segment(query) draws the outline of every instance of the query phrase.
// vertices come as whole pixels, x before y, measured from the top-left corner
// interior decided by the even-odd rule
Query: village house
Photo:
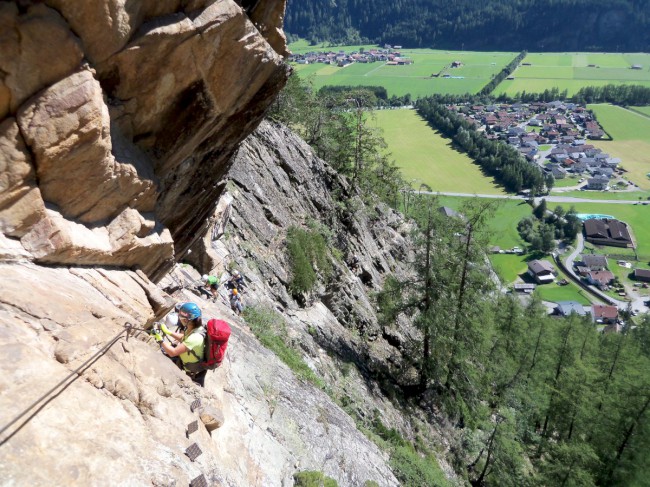
[[[605,290],[609,289],[610,284],[613,282],[615,277],[611,271],[605,270],[601,270],[599,271],[588,271],[585,276],[588,283],[595,286],[601,290]]]
[[[590,270],[595,271],[604,270],[608,270],[607,259],[604,255],[592,254],[584,254],[582,257],[582,264]]]
[[[588,181],[587,188],[591,190],[605,190],[609,189],[609,185],[610,179],[606,177],[602,176],[595,176],[597,177],[589,178]]]
[[[543,260],[533,260],[528,263],[528,274],[539,284],[543,284],[552,282],[555,278],[555,272],[554,268],[550,262]]]
[[[583,305],[575,301],[562,301],[557,303],[557,305],[554,309],[554,313],[560,316],[566,317],[574,313],[580,316],[586,316],[587,312],[585,310]]]
[[[608,305],[592,304],[591,309],[592,320],[597,323],[612,324],[616,324],[618,316],[618,310],[616,306]]]

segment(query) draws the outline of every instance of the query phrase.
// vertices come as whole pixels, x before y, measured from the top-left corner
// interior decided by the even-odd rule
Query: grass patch
[[[528,258],[526,255],[504,254],[491,254],[488,256],[493,267],[500,279],[505,284],[509,284],[514,282],[519,276],[527,270],[527,262]]]
[[[383,131],[388,148],[401,170],[405,180],[413,182],[413,188],[418,189],[421,184],[425,184],[434,191],[460,192],[486,194],[504,194],[503,189],[496,184],[494,180],[483,175],[480,168],[466,155],[453,149],[450,139],[444,138],[430,127],[414,110],[381,110],[376,113],[375,122]]]
[[[577,190],[575,191],[565,191],[560,194],[555,194],[554,196],[572,197],[577,198],[593,200],[632,201],[630,202],[647,201],[646,197],[650,196],[650,192],[636,191],[623,192],[607,191],[609,192],[601,191],[581,191]]]
[[[332,478],[325,476],[323,472],[315,471],[302,471],[294,474],[294,487],[338,487],[338,483]]]
[[[296,376],[310,383],[325,391],[326,386],[323,380],[312,371],[303,360],[301,354],[295,349],[291,347],[290,342],[284,321],[281,316],[271,309],[267,308],[250,306],[244,309],[243,314],[244,318],[254,334],[263,345],[270,350],[292,370]]]
[[[554,283],[547,284],[537,287],[536,291],[543,300],[556,303],[563,301],[575,301],[585,305],[591,304],[593,298],[586,292],[570,281],[569,284],[565,286],[560,286]]]
[[[493,217],[488,223],[488,230],[490,233],[490,237],[489,241],[491,246],[498,246],[505,250],[517,246],[521,248],[525,248],[526,244],[520,237],[516,228],[518,222],[523,218],[532,214],[531,206],[519,199],[508,200],[504,199],[499,201],[499,205]],[[447,206],[455,210],[459,210],[463,204],[468,198],[463,197],[443,196],[438,197],[441,206]]]
[[[555,180],[553,188],[562,188],[576,186],[583,183],[579,183],[578,180],[579,178],[575,177],[571,176],[573,177],[568,177],[561,179],[557,179]]]

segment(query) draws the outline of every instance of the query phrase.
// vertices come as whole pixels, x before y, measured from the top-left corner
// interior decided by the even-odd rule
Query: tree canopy
[[[285,22],[285,31],[317,43],[359,44],[364,42],[398,44],[408,47],[424,47],[450,49],[559,51],[564,52],[568,50],[626,52],[647,51],[650,44],[650,0],[518,0],[477,2],[470,0],[348,0],[327,1],[317,0],[288,0]]]

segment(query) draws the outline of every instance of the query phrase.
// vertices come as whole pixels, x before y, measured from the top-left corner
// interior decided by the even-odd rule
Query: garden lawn
[[[519,276],[527,271],[527,258],[525,255],[507,254],[490,254],[489,259],[493,267],[500,279],[502,283],[507,284],[513,283]]]
[[[630,110],[607,104],[592,104],[587,107],[594,111],[600,123],[614,140],[608,141],[593,141],[594,145],[613,156],[621,159],[621,167],[628,171],[627,178],[644,190],[650,190],[650,147],[650,118]]]
[[[496,95],[504,93],[512,96],[519,92],[540,93],[547,89],[557,87],[560,91],[567,90],[568,95],[573,95],[581,88],[587,86],[603,86],[607,84],[630,84],[650,86],[650,71],[647,67],[650,63],[650,54],[640,53],[598,53],[529,53],[519,66],[512,74],[514,80],[505,80],[493,91]],[[645,68],[640,70],[631,69],[632,64],[641,64]]]
[[[556,179],[554,182],[553,188],[563,188],[575,186],[577,186],[581,184],[583,184],[578,182],[579,177],[575,176],[571,176],[561,179]]]
[[[417,190],[421,184],[425,184],[435,191],[486,194],[504,194],[503,189],[496,184],[494,180],[483,175],[480,168],[466,154],[456,151],[451,145],[451,141],[443,137],[435,131],[413,110],[400,109],[398,110],[382,110],[375,112],[376,117],[374,123],[383,130],[383,134],[388,146],[388,150],[400,168],[403,176]]]
[[[400,56],[412,59],[414,63],[410,65],[390,66],[382,62],[364,64],[356,63],[341,68],[324,64],[298,65],[293,66],[302,78],[311,78],[316,89],[326,85],[373,86],[383,86],[390,95],[402,96],[410,93],[413,99],[437,93],[452,94],[477,93],[516,56],[516,53],[456,51],[446,51],[426,49],[401,49]],[[289,48],[292,52],[301,53],[312,51],[337,51],[342,50],[346,52],[358,51],[361,46],[326,47],[310,46],[303,42],[290,44]],[[457,68],[450,68],[452,61],[459,61],[464,64]],[[378,47],[365,45],[363,49],[368,50]],[[442,78],[446,74],[451,77]]]
[[[551,283],[543,285],[537,287],[535,292],[540,296],[542,300],[557,303],[563,301],[575,301],[585,305],[591,304],[593,301],[597,301],[596,298],[577,286],[573,282],[569,282],[566,286],[560,286],[555,283]],[[564,278],[561,274],[558,278]]]

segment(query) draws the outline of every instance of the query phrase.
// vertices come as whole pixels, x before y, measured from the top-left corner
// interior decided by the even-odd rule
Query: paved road
[[[545,199],[549,203],[593,203],[616,204],[638,204],[638,200],[606,200],[582,198],[562,196],[555,196],[551,195],[540,198],[535,198],[536,205],[541,199]],[[449,196],[468,197],[490,198],[493,199],[507,199],[511,200],[526,201],[525,197],[514,195],[496,195],[478,194],[464,193],[444,192],[422,191],[417,191],[418,194],[423,194]]]

